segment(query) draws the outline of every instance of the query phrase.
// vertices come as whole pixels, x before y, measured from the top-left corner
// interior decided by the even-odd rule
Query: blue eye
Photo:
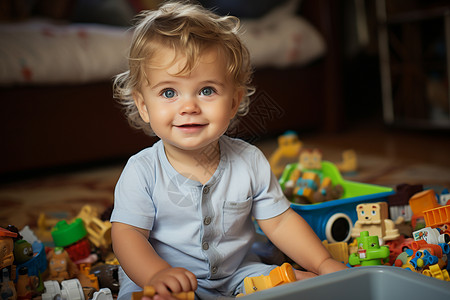
[[[172,89],[167,89],[165,90],[160,94],[164,97],[169,99],[174,97],[176,96],[176,92]]]
[[[206,87],[202,89],[200,93],[202,95],[206,96],[210,96],[214,94],[215,92],[216,91],[212,88],[210,87]]]

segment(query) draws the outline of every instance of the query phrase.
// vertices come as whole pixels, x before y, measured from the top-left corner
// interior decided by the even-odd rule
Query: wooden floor
[[[421,131],[409,129],[390,128],[385,126],[381,121],[372,121],[366,122],[359,122],[347,127],[346,129],[339,133],[334,134],[318,133],[306,133],[298,132],[299,138],[306,147],[314,147],[339,150],[354,149],[357,153],[364,154],[371,154],[384,157],[391,160],[399,160],[403,162],[420,163],[425,163],[450,167],[450,131]],[[267,146],[266,151],[271,152],[276,146],[267,141],[260,144]],[[333,151],[334,154],[340,151]]]

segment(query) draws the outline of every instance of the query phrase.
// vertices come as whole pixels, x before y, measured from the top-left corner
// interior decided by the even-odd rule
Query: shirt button
[[[216,274],[218,270],[218,269],[215,265],[213,268],[212,266],[211,272],[214,274]]]
[[[205,225],[209,225],[211,222],[211,217],[208,216],[204,218],[204,223]]]
[[[203,194],[208,194],[210,190],[211,189],[207,186],[205,186],[203,190]]]
[[[209,244],[206,242],[205,241],[202,245],[202,249],[204,250],[208,250],[209,248]]]

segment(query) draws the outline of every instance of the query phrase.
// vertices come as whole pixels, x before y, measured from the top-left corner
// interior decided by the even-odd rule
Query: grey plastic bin
[[[385,266],[371,266],[367,267],[357,267],[346,270],[276,287],[266,290],[254,293],[238,299],[248,300],[255,299],[274,299],[293,300],[299,299],[306,300],[310,299],[314,300],[325,299],[361,299],[368,300],[405,299],[409,300],[416,299],[420,300],[429,299],[440,299],[438,300],[450,299],[450,282],[440,280],[397,267]]]

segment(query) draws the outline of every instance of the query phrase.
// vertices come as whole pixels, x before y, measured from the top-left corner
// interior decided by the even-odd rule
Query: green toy
[[[353,266],[358,265],[365,266],[382,265],[384,260],[388,260],[390,253],[388,246],[380,246],[378,236],[369,236],[369,231],[362,231],[357,239],[358,253],[352,253],[349,257],[349,264]]]

